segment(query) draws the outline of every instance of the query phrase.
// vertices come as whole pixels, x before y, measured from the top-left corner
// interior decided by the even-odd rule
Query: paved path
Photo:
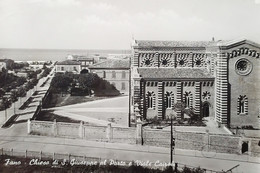
[[[14,103],[13,103],[11,107],[7,109],[7,120],[5,116],[5,111],[0,111],[0,126],[2,126],[8,119],[14,115],[14,104],[15,106],[15,114],[19,115],[19,116],[16,121],[25,121],[30,118],[32,118],[33,115],[37,107],[44,96],[45,93],[48,89],[50,85],[51,80],[53,76],[52,75],[54,72],[54,67],[47,77],[41,78],[36,86],[32,89],[28,91],[26,97],[23,97],[21,103],[19,99]],[[19,109],[27,99],[29,99],[31,96],[33,99],[33,101],[23,110],[19,110]],[[41,86],[47,79],[48,77],[49,79],[46,84],[42,87]],[[39,91],[37,92],[40,93],[35,96],[32,95],[35,91]]]
[[[85,121],[94,124],[101,125],[105,125],[105,126],[109,123],[110,123],[114,126],[127,127],[128,125],[128,96],[120,96],[118,97],[110,98],[83,103],[75,104],[71,105],[52,108],[48,109],[49,110],[54,110],[54,113],[61,116],[65,116],[74,119]]]

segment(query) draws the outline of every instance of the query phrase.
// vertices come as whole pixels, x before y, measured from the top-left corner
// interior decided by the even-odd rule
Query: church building
[[[130,110],[130,120],[133,126],[136,122],[136,108],[137,106],[142,120],[155,118],[162,119],[168,118],[171,114],[176,115],[177,119],[183,118],[183,114],[179,109],[175,112],[174,107],[177,102],[182,103],[188,108],[192,109],[196,115],[206,117],[213,117],[217,123],[236,128],[236,127],[251,126],[259,129],[260,103],[260,45],[248,40],[242,39],[241,40],[225,41],[151,41],[134,40],[132,46],[131,73]]]

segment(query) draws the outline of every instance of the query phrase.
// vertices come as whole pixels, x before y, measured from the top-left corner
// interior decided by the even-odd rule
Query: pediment
[[[244,39],[235,39],[237,40],[224,41],[220,41],[218,44],[218,46],[222,49],[231,49],[236,47],[240,47],[240,46],[244,45],[244,47],[253,47],[257,49],[260,49],[260,44],[257,43],[250,40]]]
[[[222,50],[223,50],[228,53],[227,54],[228,57],[231,58],[243,55],[247,55],[253,57],[259,58],[260,56],[260,44],[258,44],[252,41],[244,39],[240,39],[238,40],[227,41],[219,42],[218,45],[221,51]]]

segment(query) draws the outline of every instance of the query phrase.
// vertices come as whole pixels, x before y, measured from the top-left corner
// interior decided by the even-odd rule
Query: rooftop
[[[130,68],[130,66],[129,59],[109,59],[109,60],[98,63],[95,64],[89,67],[90,68]]]
[[[205,47],[217,45],[218,42],[214,41],[160,41],[142,40],[135,40],[135,45],[141,47]]]
[[[180,79],[187,78],[215,78],[205,69],[187,68],[139,68],[138,70],[141,77],[146,78],[164,78],[162,79],[169,78],[182,78]]]
[[[66,61],[57,62],[57,65],[80,65],[81,63],[76,61],[70,60],[64,60]]]

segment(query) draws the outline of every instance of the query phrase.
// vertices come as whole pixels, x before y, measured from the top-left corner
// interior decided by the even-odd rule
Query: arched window
[[[116,72],[114,71],[112,71],[112,78],[116,78]]]
[[[121,90],[125,90],[125,84],[126,83],[122,82]]]
[[[106,78],[106,73],[107,72],[103,71],[103,78]]]
[[[174,101],[174,96],[172,92],[166,92],[165,97],[165,108],[172,108]]]
[[[147,108],[155,108],[155,96],[154,92],[147,92]]]
[[[238,98],[238,108],[237,106],[238,111],[238,115],[243,115],[241,114],[246,115],[248,114],[248,99],[245,94],[244,96],[240,95]]]
[[[122,77],[123,79],[126,78],[126,74],[125,71],[122,71]]]
[[[186,105],[186,108],[192,108],[192,101],[193,103],[192,99],[193,100],[191,92],[185,92],[183,97],[185,105]]]

